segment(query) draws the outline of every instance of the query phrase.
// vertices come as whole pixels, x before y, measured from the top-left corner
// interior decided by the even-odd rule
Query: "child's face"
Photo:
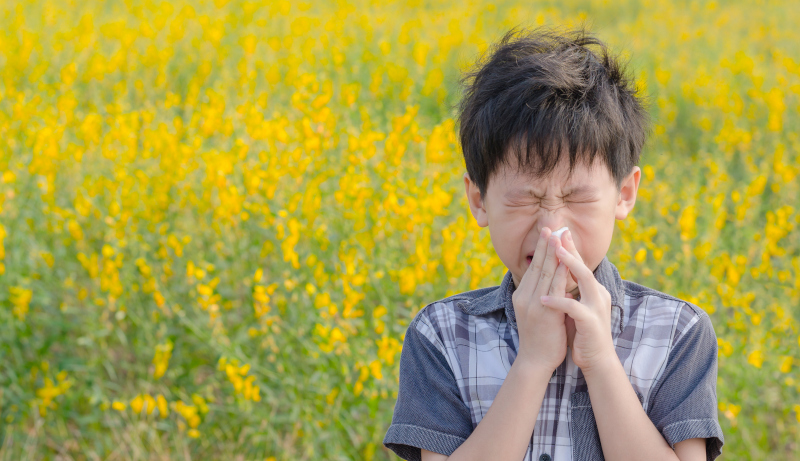
[[[548,176],[537,178],[527,174],[516,172],[516,160],[511,156],[511,167],[504,166],[490,178],[485,198],[481,202],[479,188],[464,174],[466,190],[472,212],[479,226],[489,228],[494,249],[507,268],[512,272],[514,282],[517,287],[532,258],[542,227],[548,227],[552,232],[566,225],[569,229],[577,250],[587,267],[594,270],[606,254],[612,238],[615,219],[624,219],[633,208],[640,177],[640,169],[635,167],[618,189],[608,168],[597,159],[592,167],[578,163],[570,176],[566,159]],[[571,279],[566,291],[573,291],[578,285]]]

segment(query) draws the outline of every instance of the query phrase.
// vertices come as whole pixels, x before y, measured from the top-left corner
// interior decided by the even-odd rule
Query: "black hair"
[[[618,58],[610,54],[605,44],[582,29],[561,31],[547,28],[530,29],[512,29],[477,62],[473,70],[465,74],[461,81],[464,91],[459,109],[460,141],[468,173],[484,199],[490,176],[504,163],[508,164],[507,152],[516,155],[519,168],[529,172],[535,177],[543,177],[556,168],[563,153],[569,152],[569,172],[579,161],[591,165],[598,155],[609,169],[618,187],[637,163],[646,138],[649,121],[643,98],[637,94],[635,83]]]

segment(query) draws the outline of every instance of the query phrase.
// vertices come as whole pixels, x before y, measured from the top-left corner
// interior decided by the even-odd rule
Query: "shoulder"
[[[713,328],[708,314],[697,305],[685,300],[627,280],[623,280],[626,302],[628,320],[637,320],[642,327],[652,329],[657,327],[663,330],[669,326],[671,341],[669,346],[674,346],[685,334],[696,326],[700,329],[710,329],[713,335]]]
[[[432,304],[465,301],[471,301],[483,297],[500,289],[499,285],[496,286],[486,287],[468,291],[452,295],[433,302]]]
[[[465,307],[472,301],[490,294],[499,289],[499,286],[492,286],[455,294],[432,302],[423,307],[415,316],[409,324],[409,331],[414,330],[426,337],[432,342],[444,348],[448,347],[454,343],[461,329],[463,335],[464,330],[468,331],[472,323],[478,321]]]

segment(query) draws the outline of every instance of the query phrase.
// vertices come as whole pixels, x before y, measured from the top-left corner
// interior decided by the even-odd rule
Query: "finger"
[[[562,236],[562,245],[568,252],[574,256],[579,260],[583,262],[582,258],[577,250],[576,246],[571,234],[571,231],[568,229]],[[577,280],[571,272],[568,277],[567,289],[577,294],[578,289]]]
[[[546,255],[541,270],[538,284],[535,293],[546,294],[553,280],[558,264],[558,260],[556,256],[556,252],[561,246],[560,241],[558,238],[551,236],[548,240]]]
[[[556,269],[555,274],[552,281],[550,285],[550,289],[548,294],[552,296],[565,296],[566,292],[566,288],[568,273],[567,267],[563,263],[559,263]]]
[[[522,289],[530,294],[534,293],[537,287],[540,273],[546,254],[548,240],[552,232],[545,226],[540,233],[536,248],[531,262],[520,283],[520,287],[526,287]],[[530,281],[526,282],[526,277]]]
[[[562,245],[568,252],[574,256],[579,260],[583,262],[582,258],[578,252],[573,239],[572,238],[571,232],[569,229],[561,236]]]
[[[577,322],[579,322],[587,318],[590,312],[585,306],[574,300],[560,297],[546,296],[540,296],[541,303],[545,306],[564,313]]]
[[[562,247],[558,249],[557,254],[561,261],[563,263],[567,266],[571,273],[575,275],[583,298],[588,293],[597,294],[597,290],[593,288],[596,284],[596,280],[591,270],[581,261],[580,261]]]

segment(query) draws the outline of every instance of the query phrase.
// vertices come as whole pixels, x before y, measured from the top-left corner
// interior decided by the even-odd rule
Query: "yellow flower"
[[[400,283],[399,287],[402,294],[413,294],[415,290],[416,286],[416,279],[415,274],[413,270],[409,268],[405,268],[400,271]]]
[[[159,414],[162,419],[167,417],[169,413],[168,405],[166,399],[162,394],[158,394],[156,398],[156,405],[158,409]],[[123,408],[124,410],[124,405]]]
[[[750,353],[747,358],[748,363],[752,365],[757,368],[761,368],[762,364],[763,364],[764,358],[763,352],[759,348]]]
[[[153,374],[154,379],[158,379],[164,375],[168,367],[173,345],[171,341],[167,341],[167,342],[156,346],[155,354],[152,362],[155,367]]]
[[[139,394],[131,400],[130,403],[131,408],[135,415],[136,414],[140,414],[143,408],[144,404],[144,400],[141,394]]]
[[[339,388],[334,388],[327,394],[326,399],[328,405],[333,405],[334,402],[339,392]]]
[[[387,308],[382,305],[378,305],[373,311],[373,317],[377,319],[388,313]]]
[[[146,409],[146,413],[147,415],[151,415],[155,409],[156,407],[156,402],[154,398],[148,394],[144,394],[144,408]]]
[[[694,238],[696,234],[696,229],[697,211],[695,205],[689,205],[684,209],[679,218],[680,234],[682,240],[688,240]]]
[[[12,314],[20,320],[24,320],[27,313],[28,313],[29,307],[32,297],[32,290],[13,286],[9,288],[11,305],[13,305]]]
[[[354,386],[354,394],[355,396],[359,396],[363,390],[364,388],[363,383],[360,381],[358,381]]]
[[[380,362],[378,360],[374,360],[370,363],[369,368],[372,375],[375,379],[379,380],[383,379],[382,371]]]
[[[788,373],[791,371],[793,363],[793,357],[789,356],[782,356],[780,362],[780,366],[779,368],[782,373]]]

